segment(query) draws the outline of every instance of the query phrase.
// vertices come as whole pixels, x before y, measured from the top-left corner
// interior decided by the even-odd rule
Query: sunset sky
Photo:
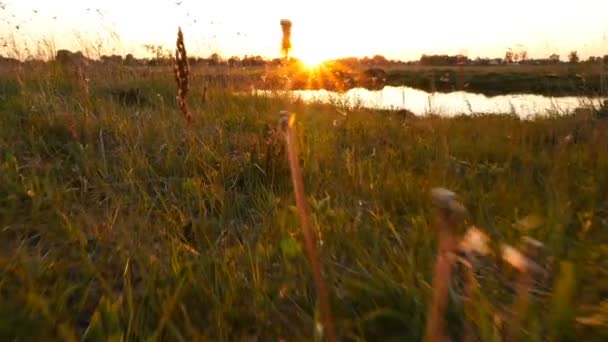
[[[502,57],[508,47],[526,49],[531,57],[545,57],[554,52],[565,57],[570,50],[578,50],[580,57],[608,54],[608,0],[460,0],[389,1],[385,0],[364,1],[350,0],[267,1],[227,0],[221,1],[167,0],[88,0],[78,1],[56,0],[0,0],[0,47],[13,34],[16,41],[25,42],[31,47],[41,38],[53,39],[57,48],[81,49],[98,41],[102,43],[104,53],[143,54],[142,44],[160,44],[173,49],[177,27],[182,26],[190,54],[207,56],[215,51],[223,56],[250,54],[276,58],[280,53],[280,18],[293,20],[293,55],[309,60],[380,54],[397,59],[418,59],[422,53],[466,54],[473,59],[478,56]],[[6,47],[0,53],[7,54]]]

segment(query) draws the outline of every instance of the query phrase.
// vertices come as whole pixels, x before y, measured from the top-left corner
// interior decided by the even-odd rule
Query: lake
[[[551,97],[527,94],[492,96],[488,96],[460,91],[449,93],[431,93],[408,87],[397,87],[387,86],[380,90],[369,90],[362,88],[355,88],[342,93],[324,90],[294,90],[288,92],[290,97],[307,102],[327,103],[350,107],[362,107],[376,109],[407,110],[417,115],[423,115],[431,113],[449,116],[461,114],[484,113],[493,114],[514,113],[523,118],[533,116],[552,114],[563,114],[572,112],[575,108],[593,105],[598,107],[603,98],[578,97],[574,96],[564,97]],[[259,90],[254,93],[261,95],[285,95],[286,91],[277,91]]]

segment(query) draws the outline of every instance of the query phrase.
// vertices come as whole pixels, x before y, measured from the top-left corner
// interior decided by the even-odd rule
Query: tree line
[[[590,56],[587,60],[581,61],[576,50],[568,54],[566,62],[561,60],[560,55],[554,53],[545,58],[529,58],[526,51],[516,51],[509,49],[502,58],[482,58],[478,57],[474,59],[462,54],[453,55],[441,54],[431,55],[423,54],[419,60],[406,62],[398,60],[390,60],[381,55],[375,55],[371,57],[350,57],[327,61],[334,64],[338,63],[343,66],[348,67],[364,66],[369,67],[386,67],[398,65],[452,66],[463,65],[476,65],[480,66],[493,65],[525,64],[532,65],[544,65],[564,63],[603,63],[608,64],[608,55],[600,56]],[[106,64],[134,66],[148,66],[171,65],[173,59],[171,51],[164,49],[160,46],[145,45],[145,47],[152,56],[147,58],[137,58],[133,54],[121,55],[103,55],[96,59],[87,58],[81,51],[74,52],[64,49],[56,51],[55,60],[61,63],[76,60],[84,60]],[[198,65],[236,67],[277,66],[285,62],[283,58],[265,58],[259,55],[232,56],[226,59],[216,52],[207,57],[188,57],[189,64],[194,66]],[[15,59],[0,56],[0,63],[19,62]],[[291,57],[289,63],[294,64],[299,63],[298,57]]]

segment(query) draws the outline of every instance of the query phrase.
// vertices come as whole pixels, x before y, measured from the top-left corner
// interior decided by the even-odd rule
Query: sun
[[[312,52],[302,53],[295,57],[299,59],[305,66],[311,69],[318,67],[324,62],[328,59],[327,58],[321,54],[310,51]]]

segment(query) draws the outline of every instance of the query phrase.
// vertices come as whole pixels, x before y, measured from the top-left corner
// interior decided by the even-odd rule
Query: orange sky
[[[31,49],[41,37],[53,40],[57,48],[82,49],[100,45],[103,53],[144,53],[142,45],[148,43],[173,47],[177,26],[182,25],[190,54],[208,55],[218,51],[222,56],[252,54],[273,57],[280,54],[280,18],[290,18],[293,22],[293,55],[309,60],[380,54],[397,59],[418,59],[422,53],[466,54],[473,59],[478,56],[501,57],[509,47],[526,49],[531,57],[545,57],[555,52],[565,57],[570,50],[578,50],[580,57],[608,54],[608,0],[520,0],[500,1],[493,0],[357,1],[318,0],[298,1],[253,1],[239,0],[211,2],[188,0],[112,0],[54,1],[20,0],[0,0],[0,44],[12,35],[20,42],[26,42]]]

